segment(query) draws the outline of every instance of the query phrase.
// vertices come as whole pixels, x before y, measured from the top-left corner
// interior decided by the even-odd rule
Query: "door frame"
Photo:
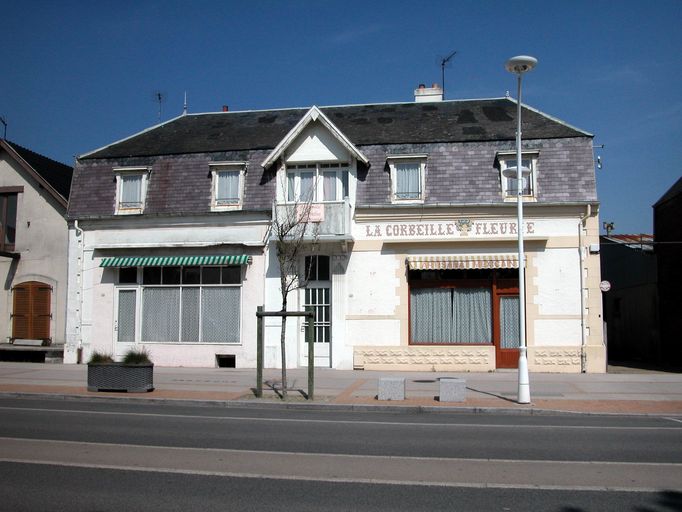
[[[115,359],[122,358],[129,349],[134,348],[138,342],[140,315],[140,287],[136,285],[120,286],[115,287],[114,306],[114,315],[112,325],[113,350]],[[134,340],[131,342],[123,342],[119,341],[118,336],[119,331],[118,327],[119,315],[119,297],[121,291],[131,291],[135,292],[135,313]]]
[[[496,369],[514,369],[518,368],[518,364],[519,352],[518,348],[508,349],[501,347],[501,310],[500,306],[501,298],[506,297],[519,297],[519,288],[518,279],[498,279],[494,280],[493,293],[493,340],[495,347],[495,365]]]

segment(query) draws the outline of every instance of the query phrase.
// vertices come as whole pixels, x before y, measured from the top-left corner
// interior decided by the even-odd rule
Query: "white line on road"
[[[669,420],[675,422],[682,423],[682,419],[673,418],[669,417],[665,417],[664,419]]]
[[[682,427],[636,426],[603,426],[550,424],[546,425],[504,424],[456,423],[452,422],[444,423],[378,421],[354,420],[332,420],[297,418],[269,418],[242,416],[227,416],[168,414],[128,412],[75,410],[40,408],[6,407],[0,406],[0,410],[7,410],[75,414],[151,417],[186,419],[208,419],[226,421],[282,422],[297,423],[347,424],[394,426],[447,427],[481,428],[504,429],[565,429],[588,430],[645,430],[680,431]]]
[[[45,460],[29,460],[0,458],[0,462],[17,463],[98,469],[159,473],[182,474],[202,476],[216,476],[233,478],[266,479],[277,480],[359,484],[440,487],[490,489],[516,489],[525,490],[603,492],[656,493],[669,491],[669,489],[646,487],[614,487],[516,484],[475,483],[461,482],[434,482],[353,478],[323,477],[310,477],[286,475],[267,475],[248,473],[196,470],[187,470],[164,468],[151,468],[135,466],[122,466],[102,464],[73,463]]]

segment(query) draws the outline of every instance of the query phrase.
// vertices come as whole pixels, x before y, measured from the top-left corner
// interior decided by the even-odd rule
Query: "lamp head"
[[[502,171],[502,175],[508,178],[512,178],[516,179],[518,175],[517,168],[516,166],[511,166],[506,168]],[[527,167],[521,166],[521,173],[523,178],[528,177],[531,173],[531,169]]]
[[[537,60],[533,57],[525,55],[522,55],[513,57],[506,62],[505,66],[506,70],[512,73],[519,74],[519,75],[531,70],[537,65]]]

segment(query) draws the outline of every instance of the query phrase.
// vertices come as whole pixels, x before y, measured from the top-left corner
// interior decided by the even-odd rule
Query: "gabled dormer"
[[[277,186],[275,214],[281,216],[293,208],[310,212],[310,222],[316,224],[316,234],[321,238],[349,238],[351,230],[350,226],[351,212],[354,202],[357,179],[357,163],[368,164],[370,160],[314,105],[306,113],[278,144],[263,162],[262,167],[267,168],[276,165]],[[301,208],[309,203],[314,208]]]

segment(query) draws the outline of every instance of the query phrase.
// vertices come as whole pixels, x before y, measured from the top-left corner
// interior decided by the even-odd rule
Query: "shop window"
[[[491,288],[481,287],[461,287],[451,288],[412,288],[410,294],[411,342],[419,344],[479,344],[492,342],[491,295]]]
[[[241,294],[242,266],[167,266],[163,267],[144,267],[141,272],[142,284],[130,291],[130,285],[137,283],[137,268],[119,268],[119,284],[126,286],[130,292],[130,300],[119,301],[118,319],[119,335],[122,325],[134,326],[126,331],[126,339],[153,342],[240,343]],[[135,335],[135,319],[138,314],[140,319],[139,335]],[[137,289],[141,298],[139,307],[135,299]]]

